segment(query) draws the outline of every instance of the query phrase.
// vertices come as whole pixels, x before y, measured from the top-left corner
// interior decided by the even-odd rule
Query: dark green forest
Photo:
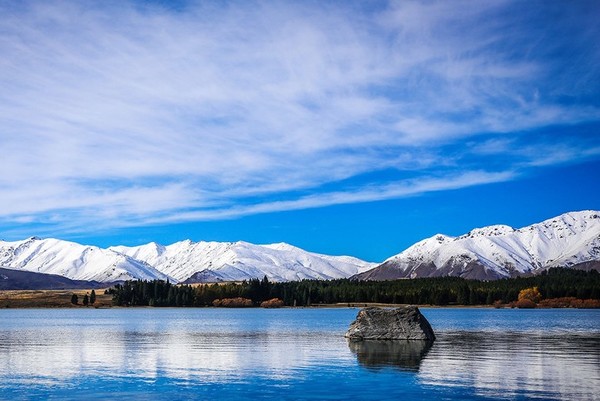
[[[190,286],[179,286],[171,284],[168,281],[156,280],[151,281],[141,280],[135,281],[126,281],[122,284],[118,284],[106,291],[112,295],[112,301],[114,305],[121,306],[167,306],[171,307],[176,306],[195,306],[196,297],[194,288]]]
[[[516,301],[521,290],[537,286],[544,299],[566,297],[575,297],[581,299],[600,299],[600,273],[593,270],[588,272],[579,270],[555,268],[536,276],[487,281],[468,280],[455,277],[426,278],[385,281],[356,281],[344,279],[326,281],[320,280],[310,280],[276,283],[268,281],[266,277],[261,280],[255,279],[238,283],[202,284],[197,286],[183,285],[176,285],[163,281],[129,281],[115,286],[107,291],[113,295],[113,304],[120,306],[210,306],[215,299],[243,297],[250,299],[257,306],[263,301],[274,298],[283,299],[285,306],[308,306],[322,304],[347,303],[383,303],[445,305],[490,305],[497,301],[504,303]]]

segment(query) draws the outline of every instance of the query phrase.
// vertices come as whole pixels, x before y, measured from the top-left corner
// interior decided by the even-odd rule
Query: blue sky
[[[474,227],[500,223],[521,227],[571,210],[600,209],[600,29],[597,23],[600,7],[596,1],[510,1],[294,2],[290,1],[170,2],[126,2],[26,1],[0,4],[0,238],[11,241],[36,234],[103,246],[118,244],[134,245],[152,241],[169,243],[184,239],[290,243],[315,252],[352,255],[377,262],[436,232],[457,236]]]

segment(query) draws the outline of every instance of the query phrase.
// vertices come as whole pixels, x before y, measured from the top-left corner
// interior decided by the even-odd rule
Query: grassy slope
[[[50,308],[54,307],[61,308],[69,308],[84,307],[81,303],[85,294],[91,292],[91,289],[78,289],[76,290],[8,290],[0,291],[0,308]],[[111,306],[112,296],[104,294],[104,290],[96,289],[96,300],[95,307],[106,307]],[[74,306],[71,302],[72,294],[77,294],[79,298],[79,304]]]

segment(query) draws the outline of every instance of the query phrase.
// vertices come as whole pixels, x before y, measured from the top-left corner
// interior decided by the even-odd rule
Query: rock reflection
[[[356,355],[358,361],[361,365],[371,369],[376,369],[390,366],[409,371],[418,371],[422,360],[426,355],[433,343],[428,341],[385,340],[364,340],[366,341],[355,342],[349,341],[348,346]]]

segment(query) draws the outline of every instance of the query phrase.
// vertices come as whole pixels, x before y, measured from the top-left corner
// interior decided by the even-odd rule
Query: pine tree
[[[478,304],[478,300],[476,292],[473,288],[470,288],[469,297],[469,304],[472,305],[476,305]]]
[[[457,304],[462,305],[467,305],[469,304],[469,300],[470,294],[469,287],[467,283],[463,283],[458,287],[457,292]]]
[[[89,300],[89,303],[92,305],[94,305],[96,301],[96,295],[95,290],[92,289]]]
[[[167,286],[169,287],[168,291],[167,300],[167,306],[175,306],[176,297],[175,292],[175,288],[173,287],[167,282]]]
[[[89,302],[89,297],[87,293],[86,293],[83,298],[83,301],[82,302],[84,306],[88,306]]]
[[[78,296],[76,294],[72,294],[71,301],[72,304],[77,305],[78,303]]]

